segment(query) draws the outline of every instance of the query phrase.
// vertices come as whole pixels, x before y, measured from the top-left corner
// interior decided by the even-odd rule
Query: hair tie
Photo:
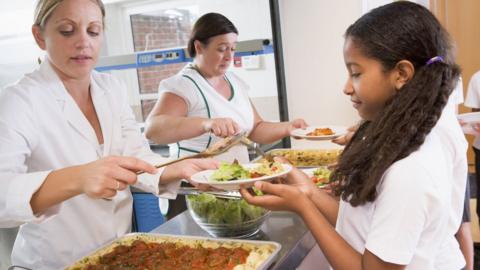
[[[444,60],[442,56],[436,56],[434,57],[433,57],[426,62],[426,66],[428,66],[436,62],[444,62]]]

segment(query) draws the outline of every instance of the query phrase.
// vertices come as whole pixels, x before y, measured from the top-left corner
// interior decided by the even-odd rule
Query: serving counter
[[[250,239],[257,240],[263,240],[274,241],[280,243],[282,247],[276,260],[269,269],[296,269],[315,244],[315,240],[300,218],[296,215],[288,212],[272,212],[267,218],[263,224],[259,233]],[[212,237],[198,226],[192,218],[189,212],[185,211],[151,231],[153,233],[199,236]]]

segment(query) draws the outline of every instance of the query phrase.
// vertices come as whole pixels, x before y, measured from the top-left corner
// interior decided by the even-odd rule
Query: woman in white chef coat
[[[237,76],[228,70],[233,58],[237,41],[238,31],[231,21],[223,15],[216,13],[209,13],[200,17],[195,23],[188,45],[189,54],[194,58],[194,62],[184,67],[178,74],[161,81],[159,88],[160,97],[152,111],[147,119],[146,136],[153,141],[162,144],[170,144],[170,155],[177,157],[197,153],[203,150],[220,138],[233,135],[239,132],[246,132],[252,140],[258,143],[270,143],[290,135],[291,129],[307,127],[305,121],[301,119],[297,119],[291,122],[276,123],[264,121],[258,113],[248,97],[249,86]],[[231,161],[235,158],[242,163],[249,162],[248,152],[245,146],[237,146],[218,158],[227,161]]]
[[[128,186],[134,184],[141,189],[173,199],[180,179],[187,178],[197,170],[216,167],[214,160],[194,160],[157,170],[151,165],[166,161],[151,151],[140,133],[126,99],[125,87],[111,76],[93,71],[98,57],[103,35],[104,6],[100,0],[40,0],[37,5],[32,31],[38,46],[48,53],[38,69],[26,75],[18,82],[2,91],[0,98],[0,179],[2,187],[0,191],[0,227],[21,226],[13,248],[11,263],[34,269],[57,269],[65,266],[108,241],[129,232],[131,228],[132,198]],[[148,172],[137,177],[135,172],[140,170]]]

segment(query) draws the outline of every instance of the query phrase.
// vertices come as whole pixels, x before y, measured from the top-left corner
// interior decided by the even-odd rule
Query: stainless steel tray
[[[295,149],[279,148],[270,150],[266,153],[276,156],[280,156],[284,157],[290,161],[294,166],[301,168],[310,168],[322,166],[327,166],[336,163],[343,149]],[[261,160],[261,157],[258,157],[251,162],[256,162]]]
[[[161,243],[166,242],[184,245],[208,247],[217,247],[221,246],[229,248],[242,247],[258,253],[260,260],[255,260],[256,264],[254,265],[249,263],[250,254],[244,269],[266,270],[275,260],[281,248],[279,243],[271,241],[245,240],[203,237],[178,235],[144,233],[131,233],[125,235],[106,244],[90,254],[78,260],[72,265],[67,267],[68,270],[76,270],[83,269],[87,264],[96,262],[98,258],[112,251],[117,245],[128,245],[137,240],[142,240],[146,242],[154,242]]]

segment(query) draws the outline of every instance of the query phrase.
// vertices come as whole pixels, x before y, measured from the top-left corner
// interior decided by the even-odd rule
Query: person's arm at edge
[[[114,196],[118,190],[124,190],[127,186],[136,182],[137,178],[135,171],[145,171],[153,174],[157,171],[155,167],[141,160],[130,157],[114,157],[112,156],[82,165],[68,167],[50,172],[38,190],[32,196],[30,203],[34,214],[38,214],[53,206],[73,197],[84,193],[90,197],[95,198],[108,198]]]
[[[339,203],[338,199],[329,194],[322,189],[318,188],[310,179],[304,172],[294,167],[285,180],[288,185],[294,186],[298,188],[306,197],[310,199],[315,206],[326,218],[331,225],[335,227],[339,209]],[[279,161],[280,157],[274,160]]]

